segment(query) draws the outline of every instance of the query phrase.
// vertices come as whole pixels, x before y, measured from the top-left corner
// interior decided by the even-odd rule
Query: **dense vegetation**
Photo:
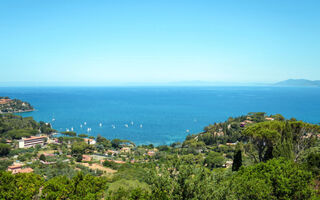
[[[22,112],[33,111],[34,109],[28,102],[24,102],[18,99],[11,99],[8,97],[0,97],[0,113],[13,113]]]
[[[149,145],[135,146],[131,141],[116,139],[111,141],[99,135],[96,139],[96,144],[92,145],[85,142],[83,138],[88,136],[67,132],[64,137],[59,137],[59,144],[51,144],[43,148],[37,147],[28,149],[7,151],[7,147],[14,148],[9,145],[0,144],[0,150],[6,158],[0,161],[0,170],[4,170],[14,160],[10,155],[18,155],[18,159],[23,159],[32,163],[27,166],[34,168],[34,172],[29,174],[14,174],[2,171],[0,175],[0,199],[106,199],[110,200],[133,199],[177,200],[192,199],[204,199],[231,200],[242,199],[246,200],[257,199],[265,200],[284,199],[319,199],[320,167],[320,151],[319,142],[320,126],[299,121],[293,118],[288,120],[280,115],[268,116],[264,113],[249,113],[248,115],[235,118],[229,118],[226,122],[213,124],[206,127],[202,133],[187,136],[185,141],[156,147]],[[31,126],[28,119],[5,116],[13,120],[24,120],[26,126],[14,126],[9,130],[4,131],[1,136],[8,137],[7,131],[25,129]],[[99,160],[83,161],[83,155],[90,155],[102,158]],[[53,151],[54,156],[46,156],[41,152],[47,150]],[[102,170],[91,168],[100,165]],[[112,173],[108,173],[102,169],[110,169]]]

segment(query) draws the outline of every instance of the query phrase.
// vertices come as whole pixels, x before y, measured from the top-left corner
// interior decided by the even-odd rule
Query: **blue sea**
[[[201,132],[204,127],[215,122],[223,122],[230,116],[234,117],[246,114],[250,112],[266,112],[270,114],[282,114],[288,118],[292,117],[312,123],[320,123],[320,88],[306,87],[299,88],[295,87],[0,87],[0,96],[7,96],[30,102],[37,111],[20,114],[24,116],[32,116],[35,120],[50,122],[57,131],[73,130],[79,133],[84,133],[95,136],[99,134],[109,139],[118,138],[131,140],[137,144],[147,144],[152,143],[156,145],[172,143],[178,141],[183,141],[188,134]]]

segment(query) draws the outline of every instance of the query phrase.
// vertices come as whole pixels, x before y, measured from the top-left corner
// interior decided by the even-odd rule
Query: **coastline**
[[[22,113],[32,112],[36,110],[34,109],[30,110],[21,110],[14,112],[1,112],[0,110],[0,114],[9,114]]]

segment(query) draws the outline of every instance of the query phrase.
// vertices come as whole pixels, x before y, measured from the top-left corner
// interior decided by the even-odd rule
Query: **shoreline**
[[[32,112],[36,110],[34,109],[30,110],[21,110],[14,112],[1,112],[0,110],[0,114],[9,114],[22,113]]]

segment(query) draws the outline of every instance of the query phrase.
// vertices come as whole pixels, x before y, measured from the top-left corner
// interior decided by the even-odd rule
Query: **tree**
[[[61,132],[61,134],[68,136],[72,136],[73,137],[77,135],[76,132],[70,131],[64,131],[66,132]]]
[[[232,171],[238,171],[242,165],[242,152],[240,149],[236,151],[234,155],[234,158],[232,167]]]
[[[118,139],[113,139],[111,142],[113,148],[117,148],[116,149],[121,147],[120,144],[121,146],[122,140]]]
[[[292,161],[288,161],[282,158],[280,159],[273,159],[265,163],[260,163],[250,167],[242,168],[239,171],[233,178],[231,186],[231,191],[228,198],[233,197],[232,199],[254,199],[258,200],[271,199],[312,199],[313,195],[312,187],[311,189],[310,185],[312,184],[312,174],[302,169]]]
[[[87,134],[79,134],[78,137],[85,138],[89,137],[88,136]]]
[[[46,161],[46,158],[44,154],[41,154],[39,158],[39,160]]]
[[[39,192],[40,187],[43,183],[43,179],[40,176],[33,173],[22,173],[16,174],[14,175],[9,172],[0,171],[0,199],[22,199],[29,200],[34,199],[34,198]]]
[[[6,144],[0,143],[0,156],[7,156],[9,154],[11,149],[10,145]]]
[[[248,127],[244,130],[243,134],[251,139],[251,142],[255,148],[258,152],[258,160],[253,153],[251,155],[255,160],[260,162],[272,158],[272,153],[273,147],[278,140],[281,136],[280,132],[278,131],[283,129],[283,123],[278,121],[270,121],[266,122],[262,122]]]
[[[221,167],[223,166],[225,159],[222,155],[222,154],[217,152],[211,151],[207,156],[204,161],[204,162],[207,166],[207,167],[211,169]]]
[[[80,172],[71,179],[64,176],[59,176],[51,179],[45,183],[42,192],[42,199],[56,200],[57,199],[73,199],[78,200],[76,199],[93,200],[98,200],[102,199],[105,190],[107,186],[106,183],[106,179],[103,177],[95,177],[89,174],[85,175],[81,172]]]

